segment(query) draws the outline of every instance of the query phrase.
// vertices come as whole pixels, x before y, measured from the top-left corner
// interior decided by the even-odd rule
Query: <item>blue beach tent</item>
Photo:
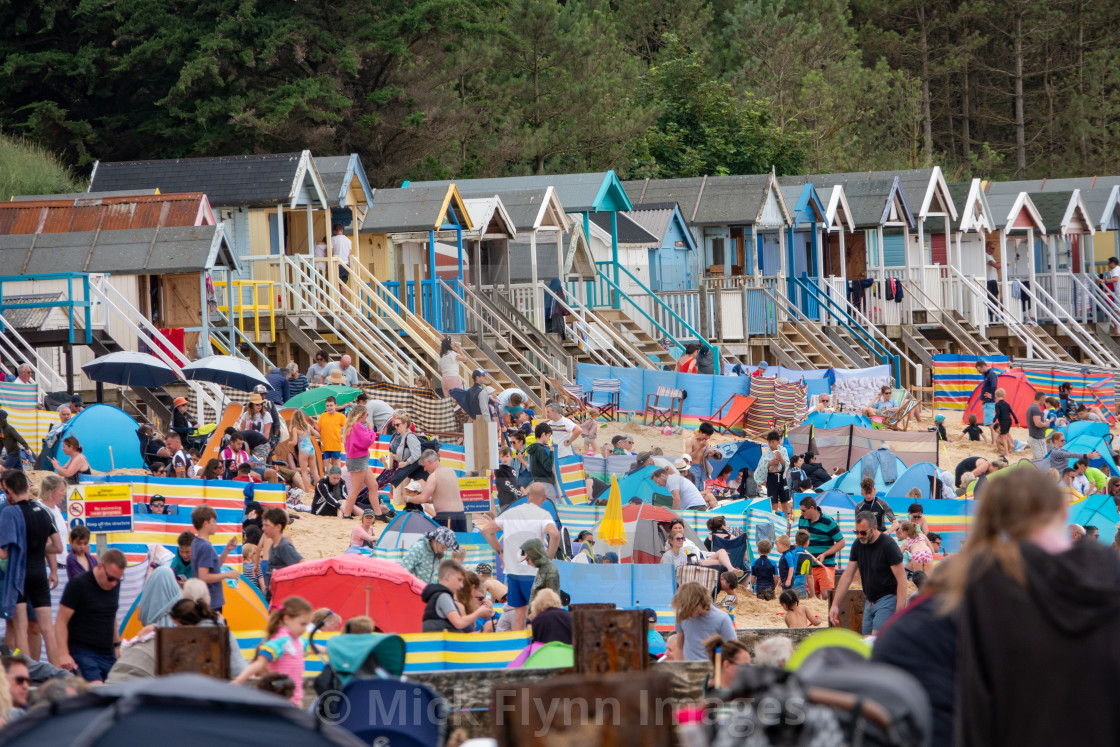
[[[885,499],[900,498],[905,498],[911,489],[916,488],[920,490],[922,499],[932,499],[940,497],[933,493],[933,487],[941,472],[936,465],[928,462],[922,462],[912,466],[899,476],[895,483],[889,487],[885,494]]]
[[[54,444],[46,450],[45,456],[56,458],[64,465],[70,460],[62,450],[62,441],[71,435],[77,439],[92,470],[100,472],[107,472],[114,469],[142,469],[146,467],[140,449],[140,442],[137,435],[138,425],[135,419],[117,407],[104,404],[94,404],[85,408],[60,428]]]

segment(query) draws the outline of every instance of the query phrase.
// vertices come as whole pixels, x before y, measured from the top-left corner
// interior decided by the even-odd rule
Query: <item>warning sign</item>
[[[490,479],[486,477],[464,477],[459,479],[460,495],[464,505],[464,511],[470,513],[479,513],[491,511],[492,507],[491,502]]]
[[[91,533],[124,532],[133,532],[132,492],[130,484],[85,484],[77,487],[68,498],[67,512],[72,519],[71,524],[79,523],[84,524]]]

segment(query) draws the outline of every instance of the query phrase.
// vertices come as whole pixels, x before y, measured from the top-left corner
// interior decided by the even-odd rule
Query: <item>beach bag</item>
[[[696,582],[715,595],[718,590],[720,572],[719,568],[689,564],[676,566],[676,576],[678,589],[684,583]]]

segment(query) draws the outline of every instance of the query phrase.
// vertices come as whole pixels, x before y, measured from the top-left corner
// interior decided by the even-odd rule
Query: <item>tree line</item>
[[[0,6],[0,129],[50,149],[81,171],[94,161],[309,150],[321,154],[359,152],[374,184],[385,187],[406,178],[472,177],[614,169],[627,177],[669,177],[727,173],[855,171],[942,165],[951,180],[974,176],[1008,178],[1120,173],[1120,62],[1114,41],[1120,37],[1120,4],[1069,0],[384,0],[116,0],[110,4],[46,0]]]

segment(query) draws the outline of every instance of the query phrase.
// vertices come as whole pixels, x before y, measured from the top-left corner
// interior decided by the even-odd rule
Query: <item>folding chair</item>
[[[894,410],[888,415],[884,416],[882,423],[883,427],[897,431],[907,431],[911,417],[914,415],[919,406],[919,402],[908,394],[898,408]]]
[[[619,414],[621,383],[621,379],[593,378],[591,391],[586,402],[597,410],[600,416],[604,417],[609,421],[618,420]],[[594,401],[595,395],[606,395],[606,403],[600,404]]]
[[[564,405],[568,410],[568,416],[578,422],[587,418],[592,412],[583,389],[579,384],[565,384],[557,379],[547,378],[549,383],[553,390],[557,401]]]
[[[647,394],[645,410],[643,414],[643,426],[648,418],[652,419],[649,425],[656,427],[661,424],[673,426],[675,417],[677,427],[681,424],[684,394],[682,390],[659,385],[656,394]],[[662,401],[668,400],[667,405]]]
[[[736,394],[729,398],[707,421],[719,432],[733,434],[733,428],[742,426],[745,422],[747,413],[755,401],[754,397]]]

